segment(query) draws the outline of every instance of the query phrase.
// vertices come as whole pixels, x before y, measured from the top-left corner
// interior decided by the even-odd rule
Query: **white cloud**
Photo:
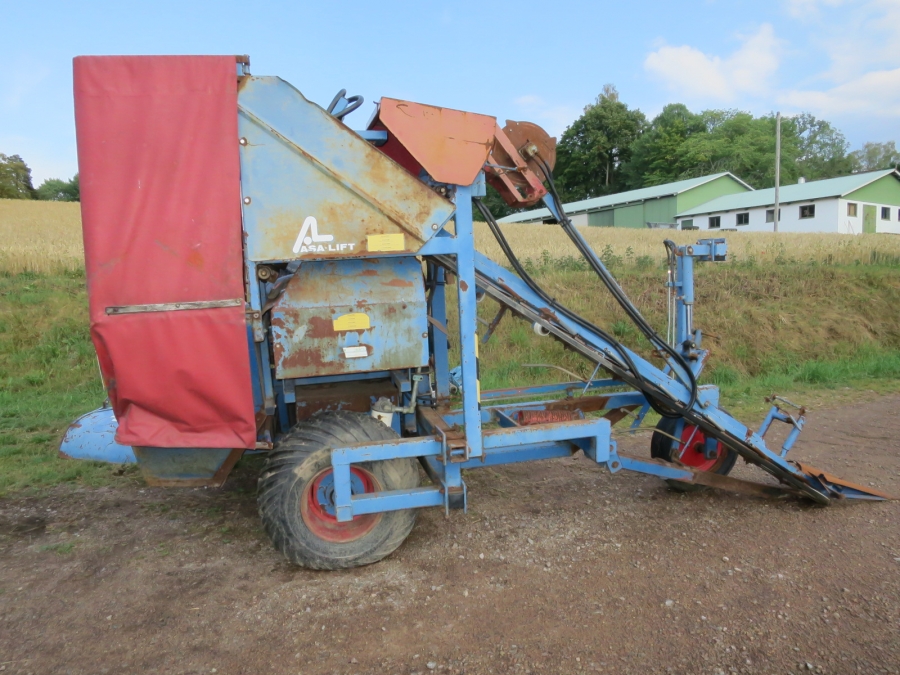
[[[698,105],[732,104],[759,112],[779,107],[786,112],[807,111],[838,124],[876,119],[886,128],[900,118],[900,0],[784,0],[784,5],[790,16],[801,19],[780,27],[779,33],[792,35],[792,43],[788,44],[777,38],[771,25],[765,24],[755,33],[744,38],[736,51],[724,56],[705,53],[690,45],[675,46],[661,45],[647,55],[644,64],[646,71],[658,79],[681,100]],[[819,69],[781,87],[777,86],[777,78],[783,82],[791,64],[784,61],[785,72],[781,71],[782,61],[790,54],[806,57],[806,62],[821,63]]]
[[[846,5],[840,12],[819,17],[815,24],[816,37],[812,39],[828,56],[829,66],[811,80],[821,82],[821,87],[805,86],[792,88],[779,93],[776,98],[777,103],[812,112],[818,116],[894,119],[900,118],[900,8],[900,0],[857,0],[853,2],[841,2],[837,0],[791,0],[791,4],[809,3],[815,11],[822,6]]]
[[[540,125],[552,136],[559,137],[565,129],[569,125],[583,113],[583,107],[549,103],[539,96],[532,94],[526,94],[515,99],[513,103],[520,120],[530,121]]]
[[[831,68],[823,75],[835,82],[857,77],[869,70],[900,67],[900,0],[870,0],[856,3],[850,11],[842,13],[840,20],[834,21],[835,17],[824,18],[817,28],[821,35],[820,42],[831,60]]]
[[[821,6],[836,7],[845,4],[847,0],[786,0],[786,7],[788,12],[792,17],[801,19],[819,16],[819,11]]]
[[[821,117],[864,114],[875,117],[900,117],[900,68],[896,69],[872,71],[823,91],[809,90],[789,90],[777,96],[779,103],[804,111],[811,111]]]
[[[724,58],[706,54],[691,46],[663,46],[648,55],[644,63],[645,69],[660,80],[667,88],[686,98],[730,103],[745,95],[764,96],[771,91],[770,79],[778,70],[783,44],[775,35],[773,27],[769,24],[763,24],[756,33],[743,38],[741,46],[729,56]]]

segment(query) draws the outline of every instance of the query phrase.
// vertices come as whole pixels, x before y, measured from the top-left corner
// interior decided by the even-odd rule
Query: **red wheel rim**
[[[381,519],[382,514],[369,514],[357,516],[348,522],[339,522],[334,514],[334,510],[331,498],[333,483],[333,470],[329,468],[322,471],[307,483],[300,501],[301,515],[310,532],[321,539],[335,543],[346,543],[360,538],[369,533]],[[369,472],[354,466],[351,471],[352,494],[376,492],[380,489],[374,476]]]
[[[711,458],[707,458],[704,452],[707,436],[703,431],[695,426],[685,424],[681,437],[681,443],[676,450],[676,458],[683,464],[699,471],[711,471],[721,458],[724,452],[724,447],[721,442],[717,442],[715,455]]]

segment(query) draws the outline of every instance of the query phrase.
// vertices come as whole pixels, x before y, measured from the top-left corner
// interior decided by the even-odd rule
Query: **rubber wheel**
[[[726,476],[734,467],[738,454],[718,441],[716,455],[712,458],[707,458],[704,451],[707,436],[703,430],[685,423],[681,436],[683,451],[680,457],[674,456],[672,436],[675,435],[678,419],[662,418],[655,428],[661,433],[654,432],[651,439],[651,457],[669,462],[682,464],[696,470],[710,472]],[[693,492],[705,489],[703,486],[676,480],[665,480],[671,489],[681,492]],[[683,444],[689,444],[685,448]]]
[[[333,505],[333,473],[331,465],[331,449],[368,441],[389,441],[399,438],[394,431],[367,414],[344,412],[332,412],[317,415],[298,425],[278,443],[268,458],[258,482],[258,506],[264,528],[276,548],[294,564],[313,569],[329,570],[351,568],[377,562],[395,551],[409,534],[415,524],[416,510],[412,509],[357,516],[351,522],[337,522]],[[352,465],[351,470],[351,486],[353,494],[386,490],[408,489],[419,487],[419,470],[415,459],[395,459]]]

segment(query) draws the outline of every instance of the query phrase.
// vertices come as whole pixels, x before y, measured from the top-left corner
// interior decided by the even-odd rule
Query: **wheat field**
[[[28,272],[50,274],[83,268],[83,248],[80,203],[0,199],[0,273],[13,274]]]
[[[737,262],[775,263],[810,262],[825,264],[864,264],[879,263],[900,264],[900,235],[857,235],[723,232],[715,233],[692,231],[585,228],[580,229],[595,251],[621,264],[661,263],[665,258],[664,239],[669,238],[678,243],[690,243],[704,236],[723,236],[728,240],[730,261]],[[76,203],[0,199],[0,274],[15,274],[26,272],[49,274],[84,268],[80,205]],[[518,258],[538,261],[557,260],[577,257],[577,251],[557,226],[549,225],[510,224],[502,226]],[[501,263],[506,263],[486,224],[476,223],[476,247],[482,252]]]

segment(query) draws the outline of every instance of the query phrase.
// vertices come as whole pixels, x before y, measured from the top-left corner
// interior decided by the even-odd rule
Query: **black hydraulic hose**
[[[617,340],[595,325],[558,303],[548,295],[527,272],[516,257],[498,224],[488,208],[478,198],[473,201],[486,220],[495,238],[515,271],[526,284],[543,300],[556,311],[588,330],[592,331],[613,346],[623,363],[616,364],[630,374],[647,396],[648,402],[657,413],[665,417],[682,417],[681,413],[674,413],[656,399],[660,393],[652,382],[648,382],[640,373],[627,351]],[[678,407],[678,402],[670,399],[669,404]]]
[[[494,236],[517,275],[524,281],[529,288],[558,313],[563,315],[585,328],[594,332],[605,340],[617,345],[614,339],[598,327],[565,307],[560,305],[541,288],[528,273],[515,255],[498,224],[486,205],[481,200],[476,198],[473,202],[485,218]],[[636,373],[630,358],[626,353],[622,353],[624,364],[620,364],[621,367],[626,367],[631,371]]]
[[[646,337],[657,349],[666,353],[677,363],[680,369],[673,368],[673,373],[681,379],[679,369],[688,377],[685,383],[691,391],[690,400],[686,406],[676,402],[672,413],[667,411],[666,417],[679,417],[685,415],[696,403],[698,388],[696,377],[682,355],[658,335],[630,300],[575,227],[565,213],[562,203],[555,186],[549,166],[539,158],[537,158],[544,173],[555,205],[560,217],[560,225],[600,278],[613,296],[632,321]],[[664,411],[656,410],[662,415]]]

